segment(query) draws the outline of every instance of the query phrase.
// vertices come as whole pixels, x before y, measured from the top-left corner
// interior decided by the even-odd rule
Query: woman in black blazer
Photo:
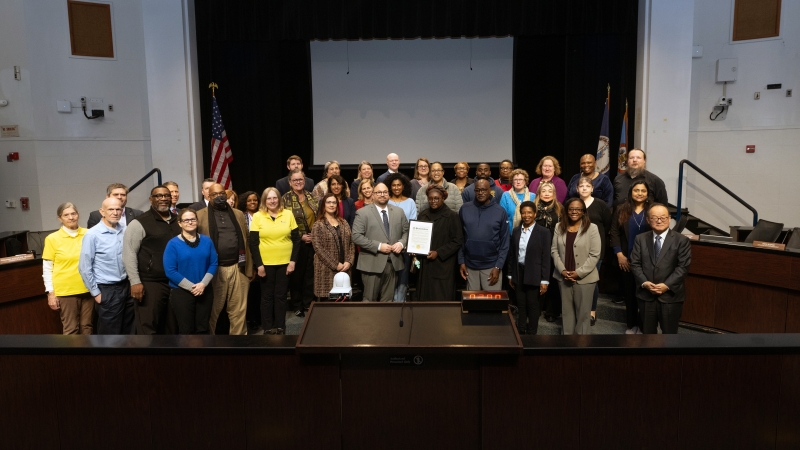
[[[630,268],[629,259],[636,236],[651,229],[646,219],[650,204],[649,194],[650,190],[644,180],[633,182],[628,191],[626,200],[615,208],[610,233],[610,242],[612,249],[616,256],[617,263],[621,271],[621,289],[626,307],[626,320],[628,328],[625,334],[641,334],[640,327],[640,320],[638,312],[638,302],[636,298],[636,287],[634,278]]]
[[[509,255],[507,262],[510,286],[515,289],[518,312],[517,328],[520,334],[537,334],[540,313],[539,308],[539,296],[546,293],[549,285],[549,279],[551,275],[551,234],[549,229],[535,223],[536,209],[534,202],[527,201],[520,204],[521,224],[512,230]],[[524,243],[524,253],[520,253],[520,243]]]
[[[589,217],[590,221],[597,226],[602,241],[601,254],[597,264],[597,269],[599,272],[604,256],[605,250],[607,243],[607,234],[611,227],[612,209],[601,199],[592,196],[594,189],[591,178],[583,176],[578,179],[576,188],[580,198],[585,204],[587,209],[586,213]],[[599,283],[596,283],[593,298],[591,313],[590,325],[594,326],[596,322],[596,310],[599,293]]]

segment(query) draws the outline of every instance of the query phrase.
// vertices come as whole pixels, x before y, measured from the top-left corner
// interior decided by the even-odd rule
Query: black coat
[[[520,274],[518,256],[522,225],[518,225],[512,232],[509,254],[507,264],[507,272],[515,286],[523,284],[534,286],[539,286],[542,281],[549,281],[551,274],[551,246],[552,236],[548,229],[539,225],[535,225],[527,244],[524,262],[524,272]]]
[[[457,259],[458,252],[464,241],[461,221],[459,215],[444,205],[435,211],[428,208],[421,212],[418,217],[419,221],[433,222],[433,227],[431,239],[431,249],[437,252],[437,259],[429,260],[423,255],[418,255],[417,259],[421,261],[422,266],[417,288],[417,299],[423,301],[454,301]]]
[[[587,209],[587,213],[592,223],[596,225],[602,241],[602,245],[600,259],[603,260],[608,241],[608,233],[611,227],[612,211],[610,207],[602,200],[595,198],[591,205]]]

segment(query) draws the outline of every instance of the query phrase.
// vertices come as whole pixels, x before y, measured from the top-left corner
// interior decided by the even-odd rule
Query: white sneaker
[[[643,334],[641,330],[637,327],[634,327],[636,331],[635,335],[636,334],[641,334],[639,335]]]
[[[639,327],[634,327],[626,330],[625,333],[627,335],[636,334],[636,329]]]

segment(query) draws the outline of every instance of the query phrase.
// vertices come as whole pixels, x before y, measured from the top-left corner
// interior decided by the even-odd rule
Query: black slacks
[[[538,325],[540,313],[539,296],[540,285],[535,285],[517,284],[515,289],[516,295],[516,302],[518,309],[518,315],[517,328],[520,330],[527,330],[527,334],[537,334],[538,330]]]
[[[104,335],[127,335],[133,333],[134,317],[134,300],[130,293],[130,282],[126,279],[119,282],[110,284],[97,284],[101,294],[101,304],[95,304],[98,315],[97,334]]]
[[[642,326],[638,311],[639,305],[636,295],[636,282],[632,272],[621,271],[621,277],[622,291],[624,296],[626,309],[626,324],[629,329],[637,326],[641,328]]]
[[[142,281],[144,290],[144,294],[141,301],[135,301],[134,304],[136,328],[136,334],[144,335],[163,334],[165,333],[168,316],[168,306],[171,289],[167,282],[147,281]]]
[[[312,244],[301,242],[296,263],[294,272],[289,275],[289,287],[291,294],[291,299],[292,307],[296,309],[309,307],[314,298],[314,250]]]
[[[179,334],[209,334],[209,322],[213,300],[213,290],[208,285],[201,296],[195,296],[190,292],[181,288],[171,288],[169,302],[171,308],[175,313]]]
[[[677,334],[679,321],[682,311],[683,302],[671,303],[664,303],[656,300],[652,301],[644,301],[638,298],[638,304],[642,321],[642,334],[657,334],[659,325],[663,334]]]
[[[276,328],[285,328],[286,305],[288,285],[288,278],[286,271],[288,264],[279,265],[264,266],[266,276],[261,279],[261,319],[262,327],[265,331]]]

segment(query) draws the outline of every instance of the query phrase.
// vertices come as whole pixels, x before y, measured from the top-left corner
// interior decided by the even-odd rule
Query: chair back
[[[755,227],[745,239],[744,243],[752,243],[755,241],[776,242],[782,231],[785,224],[768,221],[767,220],[759,219]]]

